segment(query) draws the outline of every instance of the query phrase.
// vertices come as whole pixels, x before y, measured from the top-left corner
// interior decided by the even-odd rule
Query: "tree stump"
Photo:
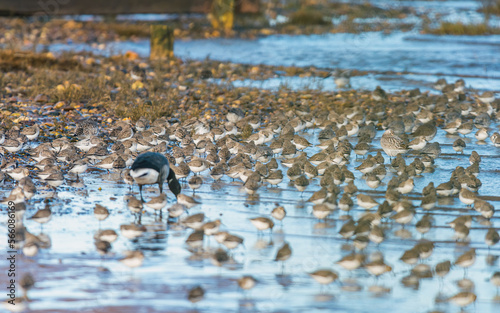
[[[174,45],[174,31],[173,27],[165,25],[150,25],[150,59],[154,60],[159,59],[163,59],[172,58],[174,55],[173,49]]]

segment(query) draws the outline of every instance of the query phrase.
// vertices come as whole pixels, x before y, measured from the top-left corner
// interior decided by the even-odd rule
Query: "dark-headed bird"
[[[142,200],[142,185],[158,184],[160,192],[160,195],[163,191],[163,182],[167,179],[169,188],[174,194],[176,198],[181,191],[181,187],[174,173],[170,168],[169,163],[166,157],[159,153],[153,152],[147,152],[139,155],[132,165],[130,173],[131,177],[138,183]]]

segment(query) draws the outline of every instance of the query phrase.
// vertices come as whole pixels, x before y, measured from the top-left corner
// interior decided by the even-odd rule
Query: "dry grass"
[[[303,26],[310,25],[328,25],[332,22],[327,19],[322,12],[317,10],[311,9],[300,9],[290,15],[289,19],[288,24],[299,25]]]
[[[459,22],[454,23],[448,22],[441,22],[440,26],[436,28],[424,28],[424,32],[426,33],[438,35],[468,35],[472,36],[477,35],[483,35],[500,34],[500,28],[491,27],[485,24],[466,24]]]
[[[57,58],[50,54],[36,54],[31,52],[23,51],[0,50],[0,71],[29,71],[33,68],[48,68],[60,70],[83,70],[82,64],[66,55],[63,55]]]
[[[500,0],[493,0],[489,1],[485,1],[485,2],[481,8],[478,11],[483,13],[492,15],[491,14],[500,16]]]
[[[229,79],[243,79],[255,76],[263,79],[275,76],[278,71],[286,75],[302,75],[324,77],[327,72],[312,67],[306,68],[261,65],[255,66],[233,64],[208,60],[202,61],[179,60],[173,59],[166,62],[151,63],[147,60],[141,60],[147,67],[148,78],[139,83],[133,80],[128,73],[138,62],[124,56],[103,57],[79,54],[75,55],[67,54],[53,59],[44,54],[30,54],[24,56],[22,65],[13,70],[4,71],[0,78],[0,97],[8,104],[13,97],[24,99],[22,107],[42,115],[49,109],[51,116],[57,116],[58,124],[56,129],[62,129],[73,120],[92,114],[102,115],[103,120],[109,117],[129,118],[135,121],[143,116],[151,120],[161,117],[178,118],[182,121],[191,118],[204,118],[213,123],[218,123],[225,120],[225,113],[229,107],[237,105],[250,114],[261,114],[293,106],[300,101],[299,95],[284,89],[277,94],[273,91],[248,88],[235,88],[213,83],[202,78],[202,71],[211,70],[214,78]],[[2,50],[1,59],[16,60],[20,54],[14,51],[8,53]],[[319,98],[317,104],[329,106],[332,101],[330,92],[325,99]],[[41,94],[47,96],[47,101],[35,102],[34,99]],[[71,69],[65,67],[69,59],[78,63]],[[15,116],[8,115],[3,117],[15,120]],[[317,91],[303,91],[307,93],[317,93]],[[14,107],[10,112],[16,112],[18,108]],[[244,135],[249,134],[247,129]]]
[[[90,22],[86,24],[91,28],[100,31],[105,32],[109,31],[114,33],[123,38],[138,37],[149,37],[150,33],[150,28],[149,24],[145,23],[116,22]]]
[[[369,18],[373,17],[394,18],[401,18],[406,17],[407,14],[412,13],[409,8],[395,9],[388,9],[388,10],[377,7],[368,2],[360,4],[346,3],[337,3],[335,2],[328,5],[328,11],[332,11],[333,16],[340,16],[345,15],[351,18]]]

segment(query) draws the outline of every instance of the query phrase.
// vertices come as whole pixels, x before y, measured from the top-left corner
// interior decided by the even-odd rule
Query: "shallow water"
[[[211,39],[183,41],[176,41],[174,48],[175,55],[182,58],[203,60],[207,58],[238,63],[279,65],[308,67],[313,66],[326,69],[338,68],[365,71],[369,71],[369,75],[353,78],[352,87],[372,90],[378,85],[390,91],[415,88],[429,89],[438,78],[448,78],[450,83],[459,78],[465,78],[469,87],[482,91],[487,90],[500,92],[500,36],[444,36],[424,35],[419,33],[420,24],[416,16],[411,15],[402,20],[385,19],[384,22],[408,22],[416,25],[415,30],[410,32],[394,32],[390,34],[379,32],[371,32],[356,34],[339,33],[335,34],[290,36],[286,35],[274,35],[253,40],[241,39]],[[434,15],[440,15],[445,20],[454,22],[475,23],[482,22],[483,16],[476,11],[479,7],[478,1],[374,1],[374,4],[385,8],[398,7],[413,7],[418,14],[427,14],[432,21]],[[57,52],[63,50],[88,50],[98,53],[108,54],[121,53],[132,50],[145,57],[149,55],[149,40],[140,40],[109,43],[99,48],[85,44],[54,44],[48,47],[51,51]],[[263,87],[287,84],[293,88],[301,88],[305,85],[334,91],[336,87],[330,79],[323,84],[312,84],[309,78],[278,77],[263,82]],[[136,19],[161,19],[162,15],[139,15]],[[500,18],[492,16],[490,22],[491,26],[500,25]],[[372,23],[375,19],[357,19],[358,23]],[[166,20],[172,16],[163,16]]]
[[[175,55],[182,58],[201,60],[207,58],[238,63],[278,65],[307,67],[312,66],[327,69],[353,69],[370,72],[370,75],[353,77],[352,87],[372,90],[378,85],[390,91],[415,88],[429,89],[438,78],[447,78],[450,83],[459,78],[464,78],[468,87],[479,90],[488,90],[500,92],[500,36],[445,36],[423,35],[416,32],[403,33],[397,32],[388,35],[378,32],[357,34],[349,34],[303,35],[299,36],[277,35],[253,40],[237,39],[220,39],[177,41],[174,47]],[[110,43],[100,50],[85,44],[55,44],[49,47],[50,51],[75,50],[89,50],[103,54],[123,53],[129,50],[134,51],[145,57],[149,55],[149,40],[141,40],[136,42],[127,41]],[[290,82],[290,77],[278,77],[270,81],[266,81],[264,85],[286,84]],[[310,83],[309,78],[297,79],[292,84],[293,88]],[[334,82],[330,79],[319,85],[328,90],[335,90]]]
[[[376,280],[361,268],[351,274],[334,263],[350,252],[338,232],[343,223],[343,212],[336,211],[327,223],[319,222],[311,215],[312,205],[306,201],[313,192],[319,189],[318,179],[314,179],[302,195],[285,179],[277,188],[261,187],[256,197],[247,196],[238,182],[233,182],[226,175],[221,182],[215,182],[204,172],[204,184],[195,194],[202,204],[190,210],[190,214],[204,212],[209,220],[220,218],[223,223],[222,228],[245,238],[244,248],[238,248],[233,255],[235,262],[222,268],[215,267],[206,259],[193,257],[185,248],[184,241],[190,232],[161,220],[148,209],[141,221],[150,230],[139,239],[132,241],[120,235],[109,256],[100,257],[93,246],[93,235],[100,227],[92,212],[95,202],[110,208],[111,216],[100,224],[101,229],[113,229],[119,233],[119,225],[135,221],[122,199],[129,193],[129,187],[121,182],[119,173],[83,174],[84,185],[80,187],[61,186],[50,203],[53,213],[52,221],[44,225],[43,233],[51,238],[52,248],[43,250],[34,258],[18,257],[19,272],[31,271],[38,282],[30,294],[32,310],[40,312],[169,312],[190,310],[204,312],[294,312],[334,310],[341,312],[371,312],[399,311],[411,307],[413,312],[423,312],[436,308],[454,312],[458,309],[448,304],[433,304],[439,292],[446,298],[458,292],[455,282],[463,277],[464,270],[454,267],[441,286],[437,278],[421,279],[419,289],[404,288],[399,281],[408,274],[411,267],[399,261],[403,251],[413,246],[422,237],[415,230],[415,223],[423,214],[420,208],[415,219],[403,230],[398,224],[386,224],[386,240],[378,247],[372,244],[366,250],[368,255],[381,252],[394,271]],[[432,265],[445,260],[454,261],[459,254],[471,247],[477,248],[477,261],[468,271],[467,277],[473,280],[478,297],[475,312],[492,312],[500,310],[500,305],[493,301],[497,291],[487,280],[499,266],[497,260],[491,265],[486,264],[486,255],[500,256],[499,247],[488,251],[484,242],[486,226],[473,222],[468,244],[456,243],[453,238],[453,231],[445,224],[469,210],[456,198],[440,199],[438,207],[430,213],[435,219],[434,227],[424,238],[437,241],[433,255],[422,263]],[[483,184],[479,194],[483,196],[497,196],[499,149],[489,144],[479,146],[469,133],[465,155],[455,154],[450,145],[457,137],[446,136],[440,129],[435,140],[442,144],[442,155],[436,162],[435,170],[415,179],[415,190],[409,197],[416,206],[420,203],[418,193],[431,181],[437,184],[447,181],[452,170],[458,165],[467,166],[469,153],[475,149],[483,158],[479,177]],[[258,235],[248,218],[269,214],[277,202],[288,211],[282,225],[278,222],[272,235]],[[341,284],[336,283],[328,288],[322,288],[306,274],[320,268],[331,268],[339,273]],[[147,257],[142,267],[130,270],[118,261],[124,250],[142,249]],[[353,158],[348,168],[356,174],[358,189],[382,202],[385,185],[371,190],[360,178],[361,174],[353,168],[361,163]],[[292,258],[286,262],[283,273],[280,265],[273,261],[276,252],[284,241],[289,242],[293,251]],[[200,283],[207,292],[204,300],[195,307],[185,299],[187,290]],[[245,274],[253,275],[260,283],[252,290],[244,294],[238,290],[236,280]],[[41,190],[32,201],[26,216],[31,216],[38,209],[44,207],[43,199],[51,192]],[[27,220],[26,228],[37,235],[41,232],[40,224]],[[351,292],[343,290],[353,278],[361,290]],[[375,286],[388,288],[388,293],[379,294],[369,290]],[[350,214],[358,218],[364,210],[355,205]],[[147,188],[146,199],[157,194],[157,188]],[[316,144],[316,134],[305,133],[307,139]],[[305,149],[309,156],[317,152],[317,147]],[[371,155],[379,149],[377,137]],[[217,247],[216,241],[211,237],[209,247]],[[499,219],[497,215],[492,221],[497,230]],[[497,197],[492,203],[498,208],[500,202]],[[7,220],[2,214],[0,222],[4,226]],[[183,186],[186,194],[192,193],[188,186]],[[5,275],[0,275],[0,284],[5,283]],[[6,249],[3,240],[0,245],[3,254]],[[9,184],[1,188],[5,191],[12,189]],[[391,177],[389,173],[383,182],[387,183]],[[469,213],[478,216],[474,210]]]

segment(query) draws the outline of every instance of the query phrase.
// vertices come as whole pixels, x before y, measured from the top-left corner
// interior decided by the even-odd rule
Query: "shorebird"
[[[457,152],[461,152],[463,155],[463,151],[466,146],[466,143],[460,138],[456,140],[455,140],[452,147],[453,147],[453,151],[454,150]]]
[[[96,204],[94,208],[94,215],[98,221],[102,221],[106,219],[109,215],[109,212],[107,208],[99,204]]]
[[[500,147],[500,134],[497,132],[495,132],[495,133],[491,135],[490,139],[494,146],[496,147]]]
[[[84,159],[79,159],[73,162],[69,167],[69,168],[68,172],[71,173],[76,174],[77,178],[77,183],[79,180],[79,175],[85,172],[88,168],[88,161],[85,157]]]
[[[21,132],[21,134],[26,136],[28,139],[29,140],[36,140],[38,137],[40,133],[40,130],[37,124],[33,126],[24,128]]]
[[[237,123],[239,121],[244,118],[245,113],[244,112],[241,108],[230,108],[226,116],[229,122],[233,123]]]
[[[256,227],[259,232],[260,232],[267,229],[269,229],[271,233],[274,226],[274,222],[270,219],[266,217],[256,217],[258,218],[254,218],[250,219],[251,223]]]
[[[286,212],[283,206],[277,206],[272,210],[271,215],[274,218],[280,221],[281,221],[285,218],[286,214]]]
[[[393,131],[394,130],[389,129],[387,130],[386,130],[382,137],[380,142],[381,146],[384,151],[389,157],[393,157],[400,153],[403,154],[407,152],[408,150],[407,146],[402,139],[395,135]]]
[[[500,285],[500,271],[499,273],[498,271],[494,273],[490,279],[490,282],[494,285],[496,286],[497,290],[497,295]]]
[[[152,198],[149,202],[145,203],[147,207],[154,209],[155,211],[159,210],[161,211],[163,207],[165,207],[167,203],[167,196],[164,194],[160,194],[159,196]]]
[[[491,104],[494,100],[495,102],[495,96],[493,92],[489,91],[486,91],[481,94],[483,95],[477,96],[476,96],[480,101],[486,104]]]
[[[192,303],[196,303],[202,300],[204,296],[205,292],[203,288],[201,286],[197,286],[189,290],[188,295],[188,300]]]
[[[373,275],[377,278],[381,275],[387,272],[391,272],[392,271],[392,267],[386,264],[385,264],[383,260],[375,260],[375,261],[365,264],[365,268],[369,273]]]
[[[385,91],[379,86],[376,86],[376,89],[372,92],[372,96],[373,100],[377,101],[381,101],[382,100],[387,99],[387,95]]]
[[[350,87],[350,71],[346,70],[347,71],[341,71],[340,69],[336,69],[335,71],[330,73],[326,78],[333,76],[335,84],[336,84],[337,88],[341,89],[345,88]]]
[[[375,201],[372,197],[364,194],[359,194],[357,197],[358,205],[368,210],[373,208],[378,205],[379,205],[379,203]]]
[[[339,278],[337,277],[339,277],[337,273],[331,270],[327,269],[321,269],[308,274],[313,278],[313,279],[322,285],[327,285],[332,283],[333,282]]]
[[[97,119],[97,117],[93,117],[79,121],[75,130],[74,135],[75,136],[81,138],[89,138],[93,136],[97,136],[99,133],[99,125]]]
[[[486,128],[480,128],[475,134],[475,138],[479,141],[483,141],[488,138],[488,129]]]
[[[442,78],[441,78],[436,81],[436,82],[433,86],[433,88],[440,91],[443,90],[444,87],[446,87],[447,83],[446,79]]]
[[[199,230],[202,226],[204,224],[204,220],[205,216],[204,213],[200,213],[196,214],[188,216],[181,221],[181,223],[187,227],[191,228],[195,230]]]
[[[364,261],[364,255],[362,254],[351,253],[335,263],[339,265],[345,269],[350,271],[358,269]]]
[[[197,205],[201,204],[201,202],[197,201],[195,198],[188,196],[184,194],[179,194],[177,198],[177,202],[180,204],[184,205],[187,209],[189,209]]]
[[[461,292],[449,298],[448,301],[452,302],[456,305],[462,308],[476,301],[477,296],[474,293],[470,292]]]
[[[428,141],[432,140],[435,136],[437,132],[436,121],[432,120],[423,124],[422,124],[412,133],[413,137],[423,137]]]
[[[144,201],[142,195],[142,186],[150,184],[158,184],[161,195],[163,192],[163,183],[166,178],[170,190],[173,192],[176,197],[180,194],[181,187],[174,173],[170,168],[169,163],[166,157],[159,153],[153,152],[146,152],[138,156],[132,165],[130,174],[135,181],[139,185],[141,200]]]
[[[5,139],[3,143],[2,142],[2,147],[9,152],[14,153],[20,151],[23,147],[23,142],[21,142],[15,139]]]
[[[468,206],[470,206],[474,203],[477,198],[477,195],[471,191],[465,188],[462,188],[459,194],[459,197],[460,201]]]
[[[251,289],[256,285],[257,281],[254,277],[250,276],[244,276],[237,280],[239,288],[244,290],[248,290]]]
[[[275,259],[275,261],[281,261],[282,263],[282,271],[283,273],[284,262],[290,258],[292,253],[292,251],[289,244],[286,242],[285,242],[282,247],[278,250]]]

